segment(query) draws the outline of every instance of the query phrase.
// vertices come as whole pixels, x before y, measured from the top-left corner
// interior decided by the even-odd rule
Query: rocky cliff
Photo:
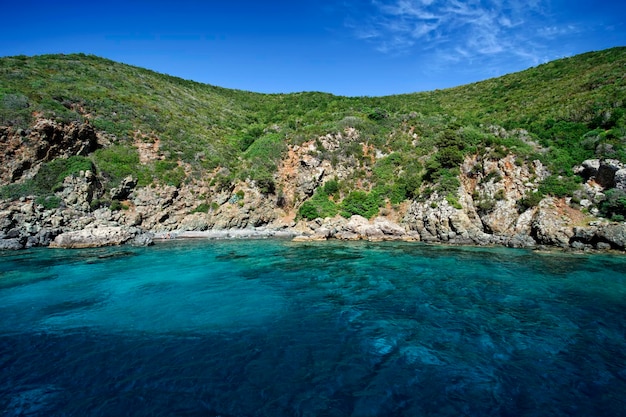
[[[231,182],[225,185],[215,180],[224,174],[219,168],[203,178],[190,178],[177,186],[154,183],[138,187],[137,178],[131,175],[114,184],[108,184],[96,168],[71,173],[51,192],[59,204],[49,208],[34,196],[0,200],[0,249],[16,249],[37,246],[86,247],[125,243],[149,245],[153,238],[170,238],[180,236],[295,236],[297,240],[404,240],[455,244],[504,245],[515,247],[555,247],[579,249],[613,249],[623,251],[626,247],[626,228],[622,222],[610,222],[599,217],[594,205],[603,200],[606,189],[626,189],[626,168],[616,160],[588,160],[575,169],[586,181],[575,199],[547,197],[531,205],[521,204],[551,174],[540,161],[520,159],[511,153],[497,154],[488,149],[464,157],[457,175],[459,189],[446,193],[429,189],[429,183],[422,184],[419,193],[406,201],[393,204],[385,199],[377,214],[370,219],[357,215],[304,220],[297,217],[298,208],[328,182],[357,178],[356,187],[370,192],[367,179],[377,161],[387,156],[384,149],[377,149],[361,139],[357,129],[347,128],[340,132],[321,136],[315,140],[289,146],[272,178],[274,189],[269,190],[252,180]],[[110,139],[87,124],[62,124],[40,118],[28,129],[0,128],[0,142],[5,152],[1,155],[0,180],[2,184],[19,184],[35,177],[43,163],[76,155],[90,155],[96,148],[110,145]],[[361,160],[331,152],[347,144],[360,147],[364,156]],[[108,205],[96,204],[108,200]],[[251,231],[237,234],[236,230]]]

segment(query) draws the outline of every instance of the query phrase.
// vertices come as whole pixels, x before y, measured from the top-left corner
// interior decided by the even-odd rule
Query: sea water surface
[[[38,249],[0,254],[0,416],[548,416],[626,416],[626,256],[539,253],[525,250],[431,246],[413,243],[297,243],[281,240],[250,240],[246,241],[173,241],[146,248],[123,247],[79,250]]]

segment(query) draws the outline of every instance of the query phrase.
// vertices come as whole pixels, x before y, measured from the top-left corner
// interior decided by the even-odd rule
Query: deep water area
[[[417,243],[320,242],[300,243],[271,240],[173,241],[146,248],[123,247],[76,250],[33,249],[19,252],[0,252],[0,416],[610,416],[626,416],[626,255],[547,253],[511,249],[433,246]]]

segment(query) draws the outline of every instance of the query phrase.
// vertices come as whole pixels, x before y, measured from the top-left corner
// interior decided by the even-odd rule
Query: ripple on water
[[[14,415],[122,415],[133,409],[133,415],[326,416],[495,416],[504,415],[549,416],[624,416],[626,384],[625,261],[623,257],[538,254],[521,250],[435,247],[405,243],[327,242],[323,244],[264,240],[224,242],[170,242],[150,248],[110,248],[100,251],[31,251],[26,258],[2,255],[0,274],[0,408]]]

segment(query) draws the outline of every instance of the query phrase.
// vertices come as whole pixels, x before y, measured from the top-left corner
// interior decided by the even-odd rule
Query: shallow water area
[[[626,404],[626,256],[543,253],[502,248],[464,248],[393,242],[347,242],[298,243],[277,239],[217,241],[170,241],[147,248],[122,247],[78,250],[40,249],[0,254],[0,408],[5,416],[69,415],[328,416],[625,416]]]

